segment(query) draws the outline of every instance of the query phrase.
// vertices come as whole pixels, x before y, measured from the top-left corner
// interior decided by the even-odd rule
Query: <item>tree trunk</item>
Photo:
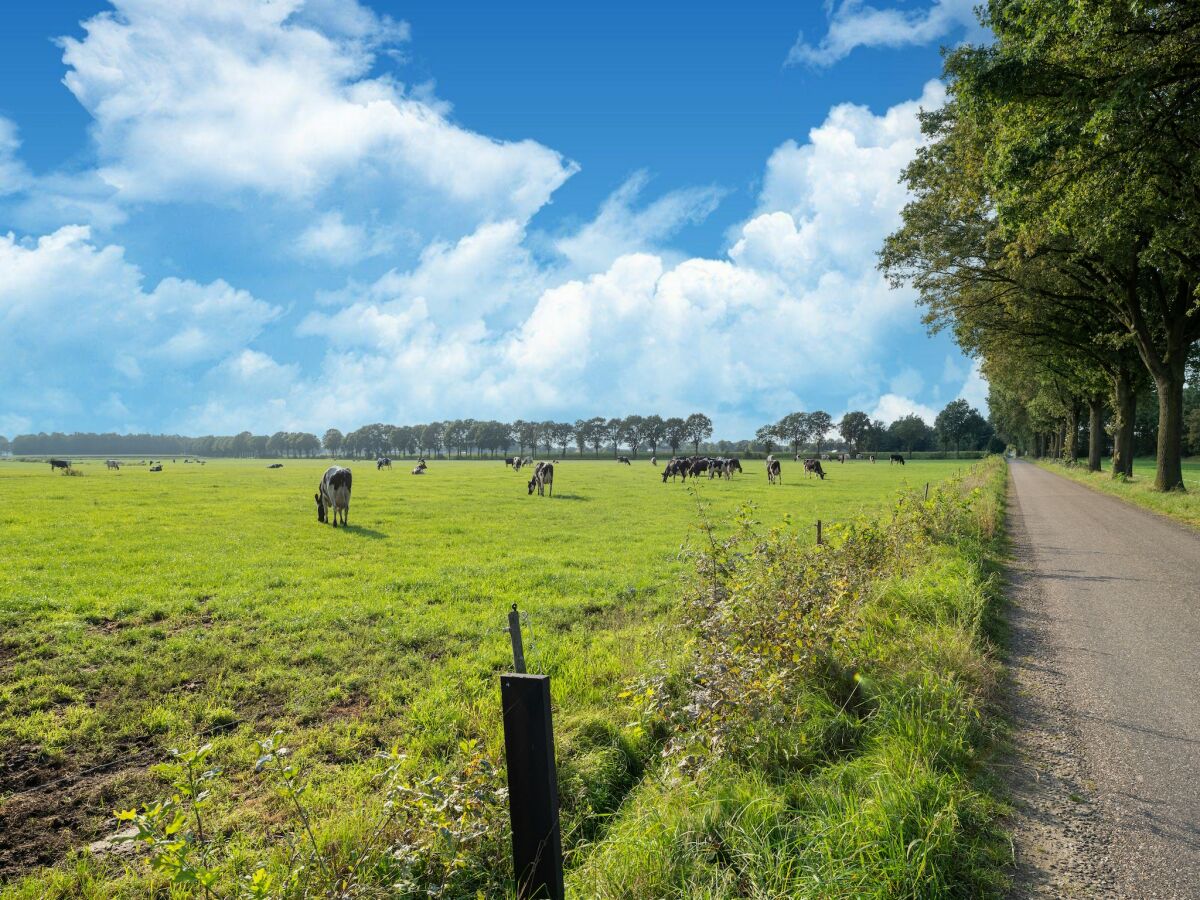
[[[1078,457],[1079,413],[1079,406],[1073,401],[1068,416],[1065,433],[1064,454],[1064,462],[1069,466],[1074,466]]]
[[[1162,491],[1186,491],[1182,475],[1183,392],[1185,380],[1186,357],[1181,354],[1170,364],[1167,373],[1155,376],[1159,405],[1159,419],[1155,489]]]
[[[1120,475],[1132,478],[1134,426],[1137,400],[1134,379],[1126,368],[1121,367],[1114,378],[1113,417],[1113,463],[1111,475],[1114,479]]]
[[[1088,472],[1101,472],[1101,462],[1105,439],[1103,416],[1104,412],[1104,398],[1100,393],[1089,398],[1089,432],[1088,455]]]

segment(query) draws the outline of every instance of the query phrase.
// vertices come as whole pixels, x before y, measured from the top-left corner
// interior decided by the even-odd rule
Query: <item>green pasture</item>
[[[161,474],[135,464],[107,472],[103,460],[75,461],[80,478],[53,473],[46,464],[0,461],[2,559],[0,566],[0,894],[31,897],[74,894],[140,896],[138,869],[117,858],[79,860],[74,852],[114,830],[110,811],[160,795],[152,768],[171,747],[189,746],[202,734],[231,773],[251,768],[254,738],[281,728],[314,779],[310,801],[323,836],[352,835],[356,801],[369,791],[373,753],[398,743],[416,768],[452,754],[464,737],[498,751],[502,743],[496,675],[511,663],[504,616],[514,602],[528,615],[526,656],[531,669],[552,675],[560,756],[570,760],[577,733],[594,734],[596,720],[619,727],[629,718],[617,695],[663,648],[650,643],[676,592],[682,553],[701,514],[721,524],[748,501],[764,525],[785,524],[812,538],[815,519],[835,522],[888,509],[900,488],[921,488],[971,464],[967,461],[918,461],[903,467],[862,462],[828,463],[828,479],[805,478],[799,465],[784,461],[784,484],[769,487],[761,461],[730,481],[664,484],[649,462],[565,461],[557,467],[553,499],[526,495],[526,477],[499,462],[433,461],[428,474],[414,478],[402,462],[389,472],[357,462],[348,529],[318,525],[313,494],[326,461],[285,460],[283,469],[269,470],[265,461],[167,462]],[[251,777],[234,774],[215,803],[218,820],[250,848],[268,842]],[[565,763],[564,792],[588,774]]]

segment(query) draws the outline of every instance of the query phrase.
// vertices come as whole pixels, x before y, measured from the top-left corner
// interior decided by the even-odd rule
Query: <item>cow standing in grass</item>
[[[631,465],[631,460],[625,456],[621,456],[616,459],[619,464]]]
[[[780,462],[770,457],[769,456],[766,465],[769,484],[782,483]]]
[[[806,459],[804,462],[804,468],[806,475],[817,474],[823,481],[826,473],[823,470],[819,459]]]
[[[106,460],[106,468],[109,470],[119,470],[121,464],[116,460],[108,459],[110,460]]]
[[[315,497],[318,510],[318,521],[322,523],[329,521],[336,529],[340,512],[343,526],[348,525],[348,513],[352,483],[352,474],[349,468],[330,466],[324,474]]]
[[[898,463],[903,466],[905,462],[903,455],[896,453],[891,453],[890,458],[889,465]]]
[[[545,488],[550,487],[550,495],[552,498],[552,488],[554,476],[554,467],[552,463],[543,462],[539,462],[535,467],[533,476],[528,485],[528,494],[532,495],[536,487],[539,496],[545,496]]]
[[[52,470],[60,469],[65,471],[69,470],[71,466],[70,462],[66,460],[56,459],[49,459],[49,464]]]
[[[385,468],[392,469],[392,461],[386,457],[382,457],[377,460],[377,471]]]

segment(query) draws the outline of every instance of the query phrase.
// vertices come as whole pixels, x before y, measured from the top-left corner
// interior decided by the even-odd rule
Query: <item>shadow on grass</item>
[[[592,498],[577,494],[563,493],[555,493],[552,497],[548,497],[545,499],[576,501],[587,502],[591,502]]]
[[[384,533],[373,529],[360,526],[353,526],[345,525],[342,530],[356,535],[374,540],[381,540],[388,536]]]

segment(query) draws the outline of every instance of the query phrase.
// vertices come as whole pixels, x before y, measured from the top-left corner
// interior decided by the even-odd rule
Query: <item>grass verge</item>
[[[1155,461],[1139,458],[1134,463],[1134,476],[1132,480],[1112,479],[1110,472],[1088,472],[1085,466],[1070,467],[1048,459],[1036,461],[1040,466],[1096,490],[1200,529],[1200,460],[1193,459],[1184,462],[1184,476],[1188,491],[1163,492],[1154,490]]]
[[[1004,510],[1006,474],[1003,462],[995,457],[934,491],[927,501],[907,494],[883,521],[852,524],[829,547],[803,547],[781,530],[761,534],[747,516],[733,539],[712,541],[695,560],[695,570],[673,639],[687,644],[631,693],[642,700],[641,730],[662,735],[662,756],[615,816],[603,838],[578,850],[569,880],[575,896],[618,898],[988,897],[1002,895],[1010,852],[997,822],[1001,793],[983,761],[995,738],[989,710],[999,671],[989,633],[997,580],[992,575]]]

